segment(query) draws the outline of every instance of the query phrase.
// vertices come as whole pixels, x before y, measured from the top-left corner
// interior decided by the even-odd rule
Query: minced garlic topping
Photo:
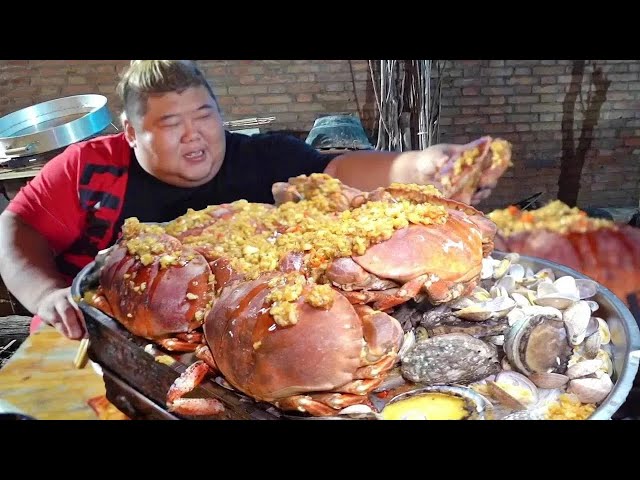
[[[536,210],[523,211],[514,205],[505,209],[495,210],[487,215],[497,226],[501,234],[505,236],[510,236],[521,232],[545,229],[563,234],[572,232],[581,233],[602,228],[615,228],[615,223],[610,220],[588,217],[587,213],[575,207],[571,208],[559,200],[555,200]]]
[[[166,235],[164,228],[158,225],[140,223],[137,218],[133,217],[125,220],[123,227],[123,240],[129,254],[137,257],[144,266],[152,264],[157,257],[161,268],[165,268],[176,265],[183,265],[187,262],[193,259],[193,255],[184,255],[178,243],[175,248],[167,241],[162,241],[162,235]],[[175,241],[171,236],[167,239]]]
[[[492,162],[491,169],[494,169],[503,166],[507,160],[507,156],[506,154],[510,152],[511,148],[510,142],[501,139],[497,139],[492,141],[490,146],[491,158]],[[509,159],[509,165],[507,166],[512,166],[512,163]]]
[[[158,254],[165,267],[182,261],[180,251],[172,251],[168,242],[158,242],[157,237],[159,233],[181,234],[191,228],[208,225],[201,234],[182,238],[182,245],[192,247],[201,252],[209,262],[221,257],[229,259],[232,268],[250,281],[264,273],[276,271],[282,259],[293,253],[304,254],[301,273],[280,276],[269,296],[272,315],[280,325],[295,324],[295,301],[308,286],[305,297],[307,303],[322,308],[329,308],[333,300],[333,292],[324,277],[325,270],[335,258],[363,254],[372,245],[389,239],[395,231],[411,224],[429,225],[445,223],[448,217],[446,207],[435,203],[412,201],[407,198],[423,199],[442,196],[434,186],[392,185],[394,199],[382,201],[369,201],[356,208],[338,211],[345,203],[341,181],[324,174],[314,174],[309,177],[299,177],[290,182],[300,194],[299,201],[286,202],[277,207],[240,200],[220,207],[232,213],[210,221],[216,207],[211,207],[198,211],[191,210],[165,227],[141,225],[136,218],[126,220],[124,230],[126,244],[130,254],[139,256],[141,262],[148,266]]]
[[[546,418],[550,420],[583,420],[587,419],[592,415],[596,408],[596,405],[592,404],[582,404],[575,396],[568,394],[561,394],[559,398],[548,407],[546,414]]]
[[[193,228],[197,228],[211,223],[213,219],[211,214],[220,208],[219,206],[209,206],[202,210],[196,211],[191,208],[187,210],[187,214],[182,216],[166,225],[165,230],[168,235],[177,236],[186,231]]]
[[[304,269],[308,276],[318,279],[333,259],[346,256],[361,255],[373,244],[389,239],[395,231],[411,224],[421,224],[426,225],[446,222],[448,215],[444,206],[427,203],[413,203],[408,200],[400,200],[394,203],[384,201],[372,201],[352,210],[336,212],[322,190],[318,188],[314,191],[305,191],[305,200],[284,203],[276,208],[268,208],[264,205],[250,203],[245,200],[236,201],[230,205],[236,213],[229,218],[220,219],[203,231],[200,235],[185,238],[182,243],[196,247],[205,247],[208,256],[229,258],[233,268],[253,280],[263,273],[275,270],[282,259],[292,252],[304,253]],[[424,188],[423,194],[431,195],[432,186]],[[409,188],[423,188],[416,185]]]
[[[446,186],[451,186],[464,171],[472,167],[480,156],[481,152],[481,147],[474,147],[474,148],[464,151],[456,161],[453,166],[452,176],[445,175],[441,179],[441,183]],[[506,162],[510,161],[508,166],[512,166],[508,154],[511,149],[511,144],[505,140],[497,139],[491,142],[489,148],[489,152],[491,156],[491,170],[504,166]]]
[[[297,312],[296,301],[301,295],[306,285],[311,286],[306,295],[306,302],[317,308],[330,309],[333,303],[335,293],[329,284],[317,284],[310,282],[301,274],[297,272],[293,272],[275,277],[269,281],[268,285],[271,289],[266,299],[267,302],[271,304],[270,313],[278,325],[284,327],[297,323]]]

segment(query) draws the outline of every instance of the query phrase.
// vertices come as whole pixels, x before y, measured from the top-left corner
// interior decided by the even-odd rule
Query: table
[[[44,324],[26,339],[0,371],[0,398],[10,403],[23,412],[39,420],[97,420],[98,416],[86,401],[106,394],[102,377],[88,364],[82,369],[76,369],[73,364],[80,342],[67,339],[50,326]]]
[[[0,169],[0,212],[6,207],[6,203],[12,199],[24,185],[38,174],[42,169],[43,165],[34,165],[25,167],[10,169]]]
[[[0,169],[0,182],[8,180],[23,179],[32,178],[36,176],[42,169],[43,165],[36,166],[24,167],[19,168],[9,169]]]

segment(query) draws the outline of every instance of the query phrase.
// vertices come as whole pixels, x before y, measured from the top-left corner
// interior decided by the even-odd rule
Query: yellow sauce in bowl
[[[456,396],[440,393],[428,393],[412,396],[389,404],[382,410],[381,415],[384,420],[461,420],[469,417],[470,413],[467,409],[465,399]]]

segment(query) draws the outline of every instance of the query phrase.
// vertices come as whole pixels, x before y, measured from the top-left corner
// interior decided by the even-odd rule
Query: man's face
[[[193,187],[201,185],[212,179],[220,169],[225,156],[225,133],[222,119],[215,102],[204,86],[187,88],[183,93],[172,92],[149,97],[145,115],[141,118],[125,120],[124,124],[127,140],[135,151],[138,160],[143,169],[160,180],[173,185],[184,187]]]

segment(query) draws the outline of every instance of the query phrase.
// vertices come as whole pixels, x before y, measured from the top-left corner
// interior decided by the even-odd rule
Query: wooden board
[[[107,393],[106,397],[109,401],[130,418],[138,420],[180,420],[180,418],[172,414],[145,397],[123,381],[118,378],[114,373],[103,367],[103,376]]]
[[[173,382],[195,359],[193,354],[185,354],[175,355],[171,364],[160,362],[169,360],[167,354],[147,340],[134,336],[113,319],[96,309],[80,301],[80,307],[84,313],[90,340],[90,345],[88,350],[89,358],[100,365],[104,370],[108,398],[123,411],[133,418],[148,418],[171,417],[151,411],[157,408],[169,413],[166,407],[166,395]],[[272,420],[280,418],[276,409],[270,405],[257,402],[235,391],[230,390],[210,380],[206,381],[187,396],[192,397],[217,399],[225,406],[225,410],[216,416],[192,417],[180,417],[186,419],[205,419],[226,420],[253,419]],[[156,405],[149,410],[150,405],[145,405],[144,398]],[[144,408],[147,413],[140,414],[140,408]]]
[[[79,342],[70,340],[64,337],[51,327],[45,325],[28,337],[0,371],[0,397],[32,417],[43,420],[98,420],[97,415],[87,403],[89,399],[105,394],[105,387],[102,377],[89,365],[82,369],[75,369],[73,362],[79,346]]]

